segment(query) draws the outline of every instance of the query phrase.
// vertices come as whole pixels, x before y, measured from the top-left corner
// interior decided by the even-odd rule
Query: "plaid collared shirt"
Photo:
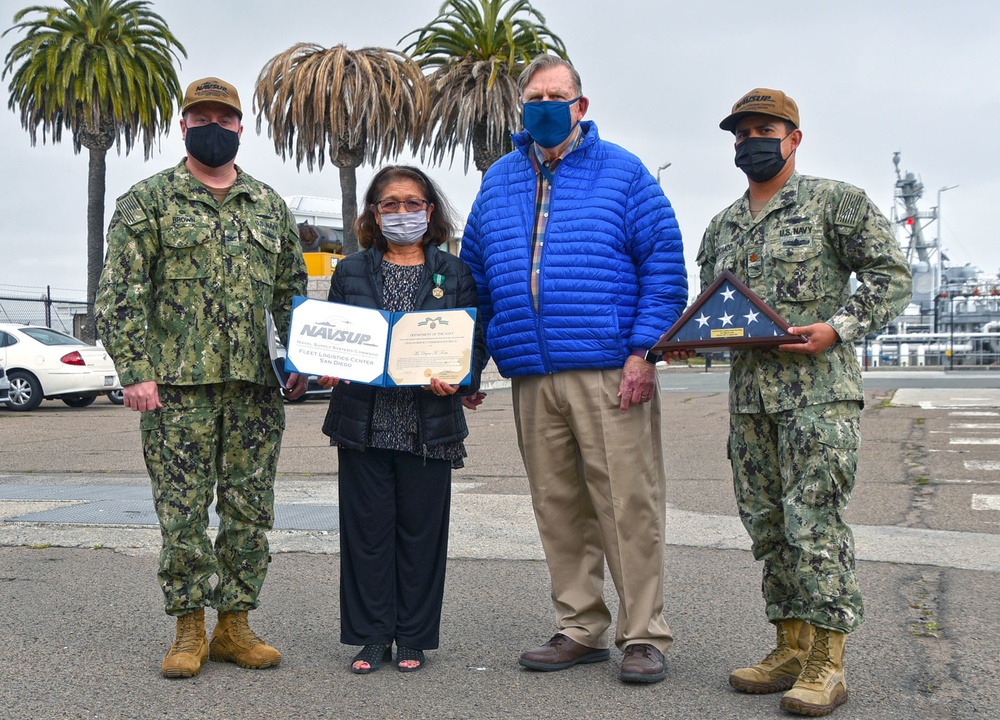
[[[564,157],[576,149],[582,141],[584,135],[577,124],[575,138],[560,157],[550,161],[546,159],[537,144],[532,145],[532,162],[535,169],[537,178],[535,212],[535,220],[532,236],[532,263],[530,284],[534,309],[538,310],[539,281],[544,238],[548,219],[552,185],[558,167]]]

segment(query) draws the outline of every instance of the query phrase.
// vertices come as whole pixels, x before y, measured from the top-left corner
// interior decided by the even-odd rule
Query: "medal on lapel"
[[[441,286],[445,279],[444,275],[438,274],[434,274],[432,277],[435,286],[432,292],[433,298],[440,299],[444,296],[444,292]]]

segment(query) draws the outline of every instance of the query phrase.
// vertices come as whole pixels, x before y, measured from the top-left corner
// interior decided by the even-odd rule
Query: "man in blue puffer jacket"
[[[682,312],[688,295],[680,232],[673,211],[655,179],[636,156],[600,138],[595,124],[581,121],[589,105],[576,70],[560,58],[542,54],[527,67],[519,79],[526,131],[512,137],[517,148],[488,169],[466,226],[461,254],[476,279],[488,347],[502,375],[511,378],[518,441],[529,481],[537,524],[550,572],[557,632],[547,643],[520,655],[521,666],[540,671],[563,670],[579,663],[607,661],[611,615],[602,597],[605,559],[621,601],[614,642],[624,653],[620,677],[625,682],[659,682],[666,674],[663,655],[673,638],[662,613],[665,494],[656,357],[647,352]]]

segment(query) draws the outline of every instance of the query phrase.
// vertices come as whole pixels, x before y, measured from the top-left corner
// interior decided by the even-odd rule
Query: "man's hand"
[[[294,373],[290,373],[288,380],[284,389],[284,394],[287,399],[294,400],[302,396],[306,391],[308,383],[308,376],[304,374]]]
[[[487,393],[480,391],[478,392],[464,396],[461,399],[462,405],[466,408],[472,410],[476,410],[486,397]]]
[[[823,352],[839,340],[839,335],[833,327],[825,323],[817,323],[801,327],[790,327],[787,334],[800,335],[806,338],[807,342],[800,344],[787,344],[779,345],[778,349],[787,352],[816,355]]]
[[[158,394],[158,384],[154,381],[146,381],[124,386],[123,391],[124,405],[135,411],[144,412],[157,409],[162,407]]]
[[[621,401],[620,408],[623,414],[628,410],[629,406],[647,402],[653,397],[656,383],[656,367],[638,356],[631,355],[627,358],[623,369],[622,378],[618,395]]]

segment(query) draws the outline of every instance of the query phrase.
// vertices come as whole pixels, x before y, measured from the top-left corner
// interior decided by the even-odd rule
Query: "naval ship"
[[[957,186],[943,187],[937,192],[937,205],[928,210],[921,210],[917,204],[924,194],[924,185],[914,173],[900,171],[900,152],[893,154],[896,179],[891,219],[911,267],[913,278],[913,294],[910,306],[881,334],[866,340],[865,356],[869,364],[887,364],[903,366],[928,366],[992,368],[1000,370],[1000,277],[986,273],[971,264],[956,266],[951,264],[941,244],[941,194]]]

